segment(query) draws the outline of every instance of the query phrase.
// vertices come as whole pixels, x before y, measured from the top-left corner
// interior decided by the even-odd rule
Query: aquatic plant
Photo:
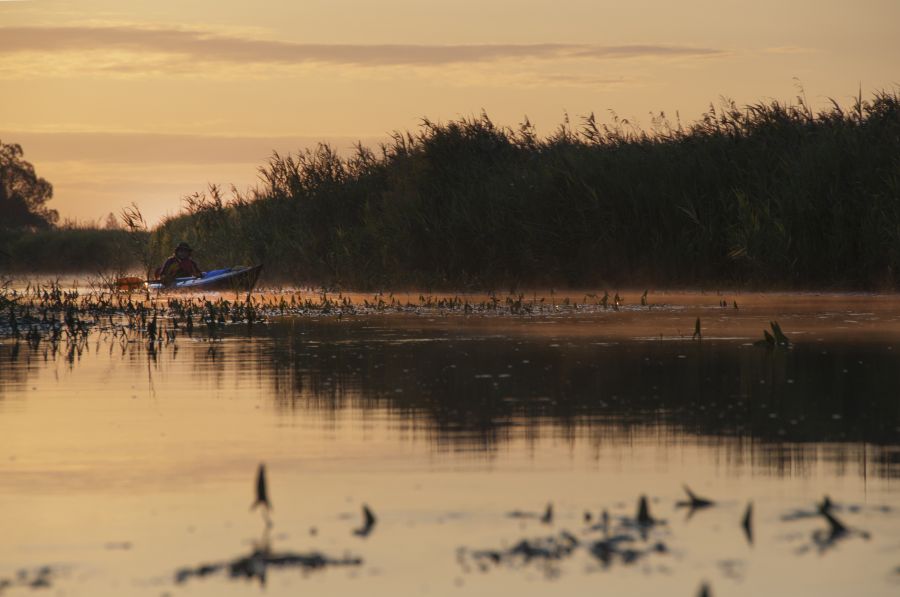
[[[361,527],[353,530],[353,534],[359,537],[365,538],[369,536],[373,530],[377,522],[377,518],[369,507],[365,503],[362,509],[363,519],[363,523]]]
[[[748,504],[741,522],[741,526],[743,530],[748,543],[752,545],[753,541],[753,503],[751,500]]]
[[[683,488],[688,497],[688,500],[679,501],[675,503],[676,508],[682,507],[688,509],[689,513],[698,510],[712,506],[716,503],[708,498],[704,498],[697,495],[685,484]]]
[[[788,348],[791,346],[791,342],[783,332],[780,325],[777,321],[771,321],[770,326],[772,330],[772,334],[767,330],[763,329],[763,340],[757,341],[754,345],[769,348]]]

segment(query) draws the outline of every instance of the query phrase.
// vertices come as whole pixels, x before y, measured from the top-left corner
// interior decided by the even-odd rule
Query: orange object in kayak
[[[125,277],[116,279],[116,289],[120,291],[128,291],[143,290],[145,282],[142,278],[131,276],[133,277]]]

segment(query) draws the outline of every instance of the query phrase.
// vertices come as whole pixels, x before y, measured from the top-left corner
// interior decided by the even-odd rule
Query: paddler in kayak
[[[156,277],[166,286],[170,286],[175,283],[176,278],[183,277],[199,277],[203,274],[198,266],[191,258],[192,249],[186,242],[182,242],[175,248],[173,256],[169,257],[163,265],[155,271]]]

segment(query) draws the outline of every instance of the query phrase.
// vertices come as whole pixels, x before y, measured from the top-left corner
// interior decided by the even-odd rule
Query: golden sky
[[[773,98],[788,101],[798,94],[798,79],[813,105],[824,105],[831,96],[847,104],[861,86],[864,93],[900,85],[900,0],[681,0],[591,0],[194,0],[190,2],[166,0],[0,0],[0,141],[22,143],[26,157],[56,189],[52,205],[65,217],[94,221],[134,200],[151,220],[179,211],[182,197],[213,182],[244,189],[256,183],[256,170],[274,150],[287,153],[326,139],[343,151],[359,140],[372,145],[394,130],[414,129],[422,119],[445,120],[486,112],[499,124],[514,126],[526,116],[544,133],[553,130],[568,112],[574,120],[593,111],[605,122],[610,112],[647,126],[652,111],[691,120],[723,95],[743,104]]]

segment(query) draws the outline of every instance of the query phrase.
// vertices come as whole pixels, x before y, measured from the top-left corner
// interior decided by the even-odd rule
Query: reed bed
[[[217,186],[187,198],[185,214],[167,220],[152,233],[159,260],[174,242],[187,239],[207,259],[214,255],[226,262],[264,262],[270,277],[342,287],[496,288],[544,285],[601,287],[607,284],[683,285],[707,282],[787,287],[894,288],[900,267],[900,94],[882,91],[845,109],[837,103],[816,114],[803,102],[714,107],[687,127],[659,115],[648,132],[619,119],[603,125],[591,114],[576,126],[566,122],[547,138],[539,138],[528,121],[515,130],[497,126],[485,115],[444,123],[425,121],[417,133],[397,133],[376,151],[362,147],[345,159],[327,145],[293,155],[276,155],[260,170],[261,186],[247,196],[234,191],[227,201]]]

